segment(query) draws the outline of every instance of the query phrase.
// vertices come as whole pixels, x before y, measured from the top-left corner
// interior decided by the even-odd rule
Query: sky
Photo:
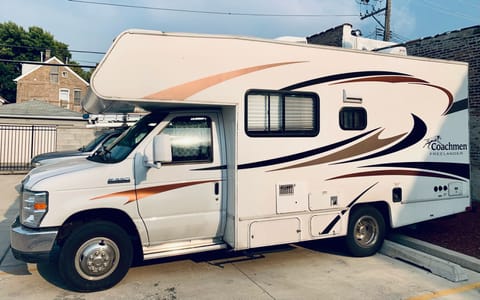
[[[306,37],[346,23],[352,24],[354,29],[360,29],[364,37],[375,38],[376,29],[381,27],[372,17],[361,20],[360,15],[384,7],[386,0],[370,0],[368,5],[360,5],[361,0],[247,0],[237,1],[215,0],[179,0],[173,1],[159,0],[0,0],[0,23],[11,21],[27,29],[31,26],[37,26],[52,34],[55,39],[69,45],[70,50],[83,51],[106,52],[116,36],[124,30],[133,28],[157,30],[168,32],[186,32],[251,36],[263,38],[274,38],[282,36],[291,36]],[[394,42],[404,42],[460,29],[480,24],[480,0],[392,0],[391,29]],[[100,61],[103,55],[90,53],[72,52],[73,59],[83,65],[91,65]],[[377,18],[383,25],[384,15],[378,14]]]

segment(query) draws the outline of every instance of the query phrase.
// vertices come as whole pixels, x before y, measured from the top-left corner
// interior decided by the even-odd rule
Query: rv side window
[[[313,93],[303,92],[285,92],[281,91],[251,90],[246,93],[245,129],[248,136],[257,137],[270,137],[281,136],[296,137],[307,136],[312,137],[318,135],[319,129],[319,99],[317,95]]]
[[[172,163],[205,162],[210,162],[213,160],[212,149],[212,137],[211,122],[210,118],[201,116],[203,117],[178,117],[172,120],[163,131],[163,132],[171,137],[172,149]]]
[[[339,113],[339,121],[340,127],[344,130],[362,130],[366,128],[367,124],[367,113],[365,109],[360,107],[343,107]]]

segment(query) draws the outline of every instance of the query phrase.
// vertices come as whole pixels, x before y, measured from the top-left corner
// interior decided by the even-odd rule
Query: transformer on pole
[[[360,13],[361,19],[362,20],[371,17],[381,26],[384,31],[383,38],[384,41],[389,41],[391,36],[390,28],[391,8],[391,0],[386,0],[385,7],[381,8],[377,8],[377,5],[373,5],[373,4],[370,6],[372,10],[370,13],[367,7],[364,14]],[[385,15],[384,24],[381,23],[376,16],[378,14],[383,12],[385,12]],[[370,0],[360,0],[360,4],[363,5],[367,6],[370,4]],[[383,2],[383,0],[373,0],[376,2]]]

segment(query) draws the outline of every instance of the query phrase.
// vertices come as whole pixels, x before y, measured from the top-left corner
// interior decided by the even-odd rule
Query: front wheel
[[[381,213],[373,207],[369,206],[363,206],[354,210],[351,214],[349,219],[348,232],[346,238],[346,245],[350,253],[354,256],[360,257],[369,256],[375,254],[380,248],[382,246],[385,234],[385,222]]]
[[[76,291],[92,292],[110,288],[123,279],[127,272],[131,264],[133,255],[133,249],[131,240],[126,232],[119,226],[111,222],[95,221],[84,225],[73,231],[65,241],[60,251],[59,262],[59,271],[66,284]]]

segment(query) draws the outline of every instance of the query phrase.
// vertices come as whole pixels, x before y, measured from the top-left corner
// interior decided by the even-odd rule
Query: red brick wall
[[[327,46],[342,47],[343,41],[343,31],[344,25],[341,25],[323,32],[315,34],[311,36],[307,37],[307,42],[310,44],[326,45]]]
[[[80,105],[74,105],[74,90],[78,88],[81,92],[81,97],[85,97],[87,90],[87,85],[74,74],[70,72],[67,68],[59,66],[58,71],[58,83],[50,83],[50,66],[43,66],[17,81],[17,103],[28,101],[33,99],[45,101],[51,104],[60,105],[59,96],[59,89],[64,88],[70,90],[70,95],[69,104],[66,108],[74,111],[81,112],[82,109]],[[61,76],[63,72],[66,72],[66,77]]]

